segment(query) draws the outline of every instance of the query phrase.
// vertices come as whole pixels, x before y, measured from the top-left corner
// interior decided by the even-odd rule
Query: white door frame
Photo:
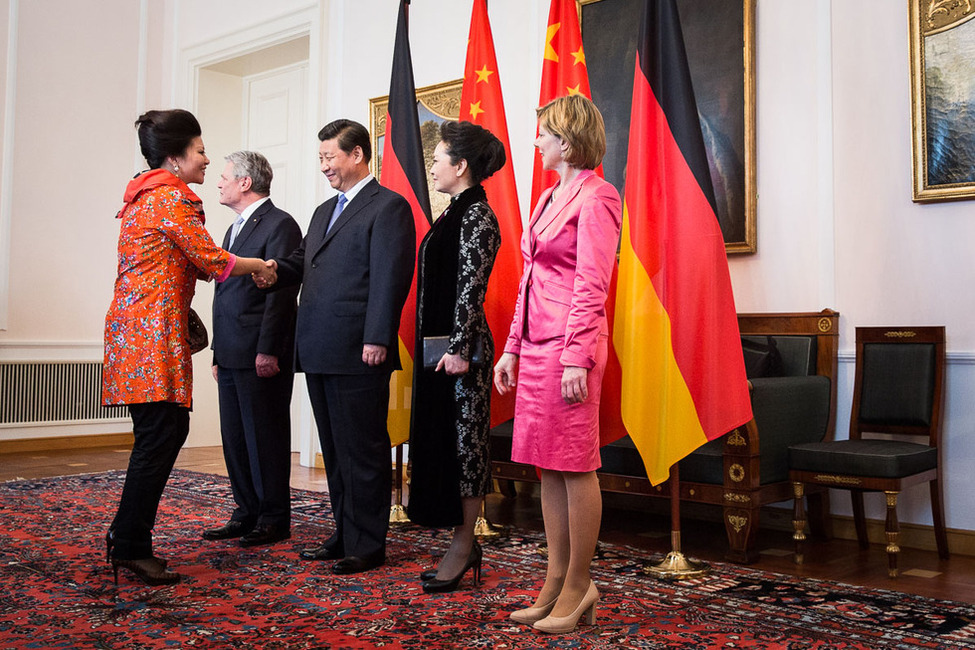
[[[176,97],[176,105],[189,106],[194,112],[198,112],[200,72],[203,68],[228,60],[233,59],[305,36],[309,37],[309,52],[307,86],[308,94],[305,115],[305,132],[314,133],[319,113],[318,99],[323,85],[321,55],[321,14],[317,4],[260,24],[238,30],[200,44],[183,48],[179,51],[176,72],[180,77],[174,85],[178,94],[182,90],[182,97]],[[303,466],[314,466],[317,449],[317,432],[304,381],[300,379],[296,381],[292,407],[292,427],[297,433],[300,461]],[[305,189],[304,204],[312,206],[316,204],[316,186],[318,171],[315,165],[309,164],[307,170],[302,172],[302,184]],[[309,150],[304,157],[313,161],[317,148],[313,147],[314,142],[309,139]]]

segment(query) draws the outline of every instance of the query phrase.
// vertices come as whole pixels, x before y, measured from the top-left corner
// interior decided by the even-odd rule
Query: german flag
[[[539,107],[558,97],[574,94],[580,94],[592,99],[578,15],[577,0],[551,0],[542,65],[539,101]],[[541,157],[535,156],[534,161],[530,204],[532,214],[542,191],[558,182],[557,172],[542,169]],[[602,166],[594,170],[602,178]]]
[[[408,0],[401,0],[395,39],[380,183],[406,198],[411,205],[415,223],[417,248],[430,227],[431,221],[429,198],[420,132],[408,31]],[[392,447],[401,444],[409,439],[416,303],[416,274],[400,319],[399,341],[402,370],[394,372],[391,381],[391,402],[388,419],[388,427]]]
[[[749,421],[752,417],[726,252],[716,216],[714,195],[675,0],[647,0],[636,55],[619,269],[612,333],[613,346],[619,361],[620,411],[623,425],[641,454],[652,484],[667,480],[670,467],[698,447]]]
[[[522,227],[504,107],[492,34],[485,0],[474,0],[465,66],[465,72],[462,90],[460,119],[480,125],[493,133],[505,147],[506,165],[483,183],[488,200],[498,219],[502,240],[489,281],[485,302],[485,312],[496,346],[496,360],[502,352],[511,325],[522,267],[520,246]],[[514,392],[503,397],[494,392],[491,401],[491,427],[514,417]]]

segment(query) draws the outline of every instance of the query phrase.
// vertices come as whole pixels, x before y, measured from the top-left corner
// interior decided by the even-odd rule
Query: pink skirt
[[[567,404],[561,397],[561,382],[564,366],[558,361],[565,342],[560,338],[538,343],[523,340],[519,360],[511,460],[545,469],[558,471],[587,472],[596,470],[601,464],[599,452],[599,410],[601,386],[607,360],[608,336],[600,336],[596,352],[596,365],[588,374],[588,400],[578,404]]]

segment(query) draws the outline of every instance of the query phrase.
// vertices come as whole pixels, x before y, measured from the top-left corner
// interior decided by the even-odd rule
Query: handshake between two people
[[[264,266],[259,270],[252,273],[251,276],[257,287],[262,289],[269,288],[277,282],[277,270],[278,266],[276,261],[272,259],[264,262]]]

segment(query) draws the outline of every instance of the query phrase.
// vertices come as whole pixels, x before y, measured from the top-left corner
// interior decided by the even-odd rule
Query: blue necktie
[[[241,229],[244,220],[242,216],[238,216],[237,220],[234,223],[230,239],[228,246],[228,250],[233,247],[233,245]]]
[[[330,219],[326,233],[327,234],[342,212],[347,201],[348,200],[345,194],[339,193],[338,200]]]

